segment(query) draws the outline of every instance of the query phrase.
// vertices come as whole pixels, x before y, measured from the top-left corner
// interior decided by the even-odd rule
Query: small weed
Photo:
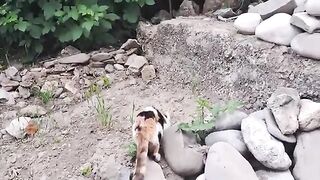
[[[81,174],[86,177],[90,177],[91,173],[92,175],[92,170],[93,170],[91,166],[92,165],[88,166],[90,165],[86,166],[82,168],[81,169]]]
[[[85,93],[85,97],[87,100],[91,98],[93,95],[100,94],[101,90],[101,88],[99,88],[99,86],[95,83],[94,83],[90,85],[89,88]]]
[[[135,143],[133,142],[132,142],[128,145],[127,150],[127,152],[129,156],[133,159],[136,157],[137,147]]]
[[[106,107],[104,99],[99,95],[97,95],[97,105],[96,103],[95,108],[97,115],[98,120],[100,121],[102,125],[108,128],[110,128],[112,124],[112,116],[110,112],[111,107]]]
[[[222,114],[226,112],[232,112],[239,108],[242,104],[236,101],[231,101],[226,104],[227,105],[221,106],[212,106],[209,101],[205,99],[199,98],[197,101],[197,110],[196,115],[191,123],[182,123],[179,125],[179,129],[187,132],[191,132],[195,134],[199,137],[203,137],[204,133],[209,130],[210,130],[214,127],[214,123],[217,118]],[[205,116],[206,112],[208,112],[208,116]]]
[[[37,95],[44,104],[46,104],[50,102],[54,97],[54,93],[51,91],[42,91],[44,92],[39,91],[38,93],[37,91]]]
[[[109,88],[111,85],[110,79],[106,76],[102,76],[101,79],[103,83],[103,88]]]
[[[134,114],[135,108],[135,104],[133,101],[132,108],[130,119],[131,124],[135,123],[134,122]]]

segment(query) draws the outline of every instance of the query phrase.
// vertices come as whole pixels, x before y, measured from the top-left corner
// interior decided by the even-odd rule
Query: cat
[[[164,130],[170,126],[170,117],[167,112],[165,116],[158,110],[154,107],[146,107],[138,114],[133,125],[132,130],[132,134],[134,139],[137,146],[136,158],[135,169],[133,173],[133,177],[132,180],[143,180],[146,172],[146,164],[148,159],[148,155],[150,156],[157,162],[161,161],[161,156],[159,153],[160,145],[160,141],[163,135]]]

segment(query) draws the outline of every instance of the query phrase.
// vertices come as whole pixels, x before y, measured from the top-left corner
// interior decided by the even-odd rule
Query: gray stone
[[[68,45],[68,46],[61,50],[61,55],[68,56],[78,54],[82,52],[78,49],[70,45]]]
[[[140,48],[140,45],[136,39],[129,39],[119,48],[125,50],[125,51],[129,50],[133,48]]]
[[[144,55],[151,63],[156,65],[158,81],[169,86],[186,89],[190,89],[196,85],[197,91],[202,95],[209,98],[214,102],[218,102],[224,99],[240,99],[245,105],[243,110],[257,110],[265,107],[266,102],[270,95],[279,85],[283,85],[297,89],[300,93],[302,97],[312,97],[314,101],[320,101],[319,91],[320,83],[320,65],[318,61],[311,61],[306,58],[294,55],[290,48],[282,46],[275,46],[272,44],[257,40],[252,36],[245,36],[237,33],[232,23],[225,23],[218,21],[211,21],[206,20],[202,17],[185,17],[165,21],[158,25],[152,25],[141,22],[139,24],[137,33],[139,40],[143,45],[145,53]]]
[[[223,6],[225,2],[222,0],[206,0],[203,6],[203,13],[214,12],[223,7]],[[233,9],[237,9],[241,6],[241,2],[238,0],[232,0],[228,1],[228,6]]]
[[[19,86],[19,82],[7,79],[1,82],[1,86],[4,88],[9,88],[11,90],[17,88]]]
[[[293,169],[293,174],[296,180],[316,180],[320,179],[320,171],[318,171],[318,170],[320,166],[320,160],[319,162],[320,156],[320,145],[318,142],[320,138],[320,129],[309,132],[303,132],[297,136],[297,144],[294,151],[294,155],[295,165]]]
[[[73,55],[61,58],[58,59],[58,62],[62,64],[83,64],[88,62],[90,58],[90,56],[89,55],[84,53],[80,53],[80,54]]]
[[[302,56],[315,59],[318,60],[320,60],[320,52],[318,48],[320,45],[320,33],[308,34],[310,33],[302,33],[298,35],[291,41],[291,47],[295,52],[301,56]]]
[[[249,115],[249,117],[245,118],[242,122],[241,126],[241,130],[243,135],[243,138],[248,148],[255,158],[259,161],[265,166],[271,169],[278,170],[288,170],[292,163],[288,155],[286,154],[284,146],[282,143],[271,136],[268,131],[264,120],[253,115]]]
[[[144,179],[145,180],[165,180],[165,177],[162,170],[161,166],[159,164],[152,160],[148,159],[146,167],[146,170],[147,168],[146,173]]]
[[[31,118],[27,117],[18,117],[20,118],[13,119],[10,123],[5,129],[7,133],[16,138],[24,138],[26,134],[25,129],[30,121],[31,121]]]
[[[257,177],[258,175],[259,180],[294,180],[294,179],[290,171],[289,170],[285,171],[281,171],[277,172],[278,171],[274,171],[258,170],[260,171],[256,171]]]
[[[305,6],[304,4],[302,5],[297,6],[297,9],[296,7],[294,11],[293,14],[298,13],[305,12],[306,11]]]
[[[171,169],[177,174],[181,176],[190,176],[198,174],[202,170],[204,165],[203,162],[203,153],[199,152],[194,148],[190,147],[192,145],[196,145],[195,137],[189,137],[185,134],[178,130],[178,125],[174,125],[165,130],[164,135],[162,140],[162,144],[165,157],[166,160]],[[193,162],[191,163],[185,163],[187,162]]]
[[[214,12],[213,15],[220,17],[227,18],[233,17],[238,15],[232,10],[234,9],[230,8],[222,8],[224,9],[220,9]]]
[[[142,68],[141,72],[142,78],[144,81],[149,81],[155,78],[156,78],[156,74],[155,69],[153,65],[146,65]]]
[[[137,72],[141,70],[142,67],[148,63],[146,58],[142,56],[139,56],[135,54],[134,54],[130,56],[129,57],[126,63],[125,64],[126,67],[133,72]]]
[[[116,180],[130,180],[130,176],[131,172],[129,168],[125,167],[122,167],[120,170],[118,179]]]
[[[59,82],[57,81],[46,81],[43,86],[42,86],[40,91],[43,92],[53,92],[58,88],[59,84]]]
[[[296,141],[296,137],[293,135],[286,135],[282,134],[282,133],[279,128],[275,121],[274,117],[271,111],[267,108],[264,108],[266,109],[254,113],[251,115],[257,116],[260,118],[265,120],[269,133],[278,139],[278,140],[290,143],[295,143]]]
[[[18,71],[19,70],[15,67],[13,66],[8,67],[5,71],[5,75],[6,73],[7,78],[11,79],[17,75]]]
[[[261,16],[257,13],[246,13],[242,14],[235,20],[234,25],[236,29],[237,29],[239,33],[244,34],[255,34],[256,27],[262,22],[262,20]]]
[[[262,19],[267,19],[274,15],[278,13],[286,13],[291,15],[297,6],[295,2],[295,0],[268,0],[268,1],[258,4],[258,5],[251,8],[249,8],[248,12],[251,13],[257,13],[261,15]]]
[[[120,64],[114,64],[114,68],[118,71],[123,71],[124,70],[124,66]]]
[[[111,59],[113,58],[113,55],[110,53],[99,53],[92,55],[91,60],[94,61],[99,61],[99,62]]]
[[[292,134],[296,132],[299,127],[298,118],[299,111],[300,107],[300,97],[298,91],[294,89],[290,88],[279,87],[274,93],[273,93],[269,99],[268,98],[267,106],[272,112],[275,118],[277,124],[280,130],[283,134]]]
[[[307,13],[313,16],[320,16],[320,2],[317,0],[307,0],[305,4],[305,6]]]
[[[291,24],[295,26],[300,28],[309,33],[314,33],[315,31],[320,29],[320,20],[318,18],[311,16],[305,12],[300,12],[302,13],[297,13],[293,14],[291,20],[290,19]]]
[[[59,63],[58,60],[51,60],[53,61],[48,61],[44,63],[43,62],[43,67],[47,69],[52,67],[56,64]]]
[[[216,143],[219,142],[225,142],[230,144],[231,145],[245,157],[249,154],[248,148],[244,142],[241,131],[237,130],[226,130],[224,131],[220,131],[214,132],[210,134],[205,138],[205,142],[207,146],[211,146]]]
[[[36,105],[29,105],[29,106],[22,108],[19,113],[21,116],[32,117],[37,117],[45,115],[47,112],[43,107]]]
[[[112,64],[108,64],[105,66],[105,70],[107,73],[111,73],[115,71],[115,69],[113,65]]]
[[[291,40],[297,35],[302,32],[299,28],[296,27],[291,25],[290,22],[291,16],[287,14],[283,13],[279,13],[260,23],[256,28],[255,35],[259,38],[265,41],[281,45],[286,45],[286,46],[290,45]]]
[[[192,2],[191,0],[184,0],[180,6],[179,10],[178,11],[177,16],[192,16],[196,15],[195,11],[193,7]]]
[[[19,88],[18,86],[18,91],[20,96],[25,99],[29,98],[31,95],[30,91],[28,90],[30,89],[25,88],[20,86]]]
[[[203,174],[199,175],[196,179],[197,180],[207,180],[205,178],[205,174]]]
[[[301,105],[300,112],[298,117],[299,125],[299,129],[303,131],[311,131],[320,127],[320,103],[317,103],[307,99],[303,99],[300,101]]]
[[[247,160],[243,157],[241,155],[236,149],[227,143],[222,142],[218,142],[210,147],[207,158],[205,168],[205,179],[210,180],[216,179],[231,180],[258,180],[258,179],[253,169]]]
[[[10,99],[10,93],[3,89],[0,89],[0,104],[8,102]]]
[[[122,65],[126,63],[128,59],[128,56],[125,54],[118,54],[115,56],[115,60],[117,64],[122,64]]]
[[[64,88],[69,91],[73,94],[77,94],[79,90],[75,85],[76,85],[76,82],[72,81],[73,80],[69,80],[65,83]]]
[[[241,124],[242,120],[248,116],[247,114],[239,110],[238,110],[231,112],[227,112],[218,117],[215,121],[215,130],[219,131],[224,130],[234,129],[235,130],[240,130],[241,128]]]
[[[132,55],[133,54],[138,54],[139,52],[139,48],[133,48],[131,49],[127,51],[126,51],[125,55],[128,56]]]

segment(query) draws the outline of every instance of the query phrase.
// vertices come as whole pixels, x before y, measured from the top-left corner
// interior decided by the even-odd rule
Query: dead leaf
[[[26,133],[30,136],[34,136],[34,135],[38,130],[38,124],[36,122],[32,121],[30,121],[25,129]]]

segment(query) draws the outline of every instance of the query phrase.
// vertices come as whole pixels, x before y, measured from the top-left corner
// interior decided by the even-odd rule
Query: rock
[[[80,53],[80,54],[73,55],[61,58],[58,59],[58,62],[62,64],[83,64],[88,62],[90,58],[90,56],[84,53]]]
[[[142,68],[141,72],[142,78],[144,81],[149,81],[155,78],[156,78],[156,74],[155,69],[153,65],[146,65]]]
[[[296,132],[299,127],[298,118],[299,111],[300,107],[300,98],[299,93],[295,89],[289,88],[280,87],[274,92],[268,100],[267,105],[267,106],[272,112],[275,118],[277,124],[280,130],[283,134],[292,134]]]
[[[100,62],[114,58],[112,57],[114,56],[110,53],[96,53],[98,54],[94,54],[91,58],[92,61],[96,61]]]
[[[257,26],[255,34],[257,37],[268,42],[269,42],[281,45],[290,45],[291,40],[302,31],[296,27],[291,25],[290,22],[291,16],[287,14],[283,13],[279,13],[262,22]]]
[[[203,13],[214,12],[219,9],[222,8],[225,2],[220,0],[206,0],[203,6]],[[241,6],[241,2],[237,0],[232,0],[228,1],[228,7],[233,9],[237,9]]]
[[[320,52],[318,49],[318,48],[320,45],[320,33],[308,34],[310,33],[302,33],[298,35],[291,41],[291,48],[298,54],[302,56],[315,59],[320,60]]]
[[[130,176],[131,174],[130,169],[126,167],[122,167],[120,170],[118,179],[116,180],[130,180]]]
[[[256,171],[256,173],[259,179],[262,180],[294,180],[294,179],[290,171],[289,170],[285,171],[281,171],[277,172],[278,171],[274,171],[258,170],[260,171]]]
[[[105,66],[105,70],[107,73],[111,73],[115,71],[115,69],[113,65],[112,64],[108,64]]]
[[[284,146],[281,142],[272,137],[269,133],[266,125],[263,119],[258,118],[253,115],[249,115],[249,117],[243,119],[241,126],[242,135],[245,142],[248,148],[255,158],[265,166],[271,169],[278,170],[288,170],[291,165],[291,161],[288,155],[286,154]]]
[[[210,134],[205,138],[205,142],[207,146],[211,146],[216,143],[219,142],[225,142],[231,145],[245,157],[249,154],[249,152],[243,139],[241,131],[237,130],[227,130],[223,131],[220,131],[214,132]]]
[[[127,51],[126,51],[125,55],[128,56],[132,55],[133,54],[138,54],[139,52],[139,48],[133,48],[131,49]]]
[[[114,68],[118,71],[123,71],[124,70],[124,66],[119,64],[114,64]]]
[[[178,11],[177,16],[193,16],[197,15],[193,7],[192,2],[191,0],[184,0],[180,6],[180,7]]]
[[[26,99],[30,97],[31,95],[30,91],[28,90],[30,89],[25,88],[20,86],[18,89],[19,94],[22,98]]]
[[[242,120],[248,116],[247,114],[241,111],[237,110],[232,112],[227,112],[218,117],[215,122],[215,127],[214,129],[218,131],[225,130],[233,129],[236,130],[240,130],[241,128],[241,124]]]
[[[320,156],[320,144],[316,142],[318,142],[320,138],[320,130],[319,129],[309,132],[303,132],[297,136],[297,144],[294,151],[294,155],[295,165],[293,169],[293,174],[296,180],[315,180],[320,179],[320,171],[316,170],[320,168],[320,160],[319,162]]]
[[[29,106],[22,108],[19,113],[21,116],[32,117],[37,117],[45,115],[47,112],[43,107],[36,105],[29,105]]]
[[[5,90],[4,89],[0,89],[0,104],[2,104],[8,102],[10,99],[10,93],[9,93]]]
[[[263,20],[270,18],[270,17],[276,15],[274,14],[281,13],[292,14],[294,10],[297,6],[295,2],[295,0],[269,0],[265,2],[258,4],[258,5],[251,8],[249,8],[248,12],[251,13],[257,13],[261,15],[262,19],[265,19]]]
[[[2,83],[1,81],[1,86],[4,88],[8,89],[9,91],[14,89],[18,87],[19,86],[19,82],[10,80],[8,79],[4,80]]]
[[[305,4],[305,6],[307,13],[313,16],[320,16],[320,2],[317,0],[307,0]]]
[[[6,77],[10,79],[14,78],[17,74],[18,73],[18,69],[16,67],[12,66],[11,66],[5,70]]]
[[[35,74],[33,73],[28,72],[28,73],[25,74],[27,75],[22,76],[22,83],[21,81],[20,86],[27,88],[31,87],[32,85],[35,81],[35,79],[41,78],[39,77],[35,77]]]
[[[129,57],[126,63],[125,64],[126,67],[133,72],[139,72],[142,67],[148,63],[146,58],[142,56],[139,56],[134,54],[130,56]]]
[[[239,33],[243,34],[247,34],[252,35],[250,34],[255,34],[256,27],[262,22],[262,20],[261,16],[257,13],[245,13],[243,14],[242,14],[235,20],[234,25],[236,29],[237,29]]]
[[[253,169],[247,160],[243,157],[241,155],[236,149],[227,143],[222,142],[218,142],[210,147],[207,157],[205,168],[205,179],[210,180],[216,179],[231,180],[241,180],[239,179],[248,180],[258,180],[258,179]]]
[[[69,91],[73,94],[78,94],[76,93],[80,90],[79,89],[75,87],[75,83],[76,84],[74,81],[70,80],[68,80],[65,84],[64,88]]]
[[[295,0],[296,4],[298,7],[302,5],[304,6],[307,0]]]
[[[299,125],[299,129],[303,131],[311,131],[320,127],[320,103],[317,103],[307,99],[303,99],[300,101],[301,105],[300,112],[298,117]]]
[[[128,56],[125,54],[118,54],[115,56],[115,60],[117,64],[119,64],[123,65],[127,62]]]
[[[133,48],[140,48],[140,45],[136,39],[129,39],[119,48],[125,50],[125,51],[129,50]]]
[[[81,51],[74,47],[70,45],[68,45],[68,46],[61,50],[61,55],[68,56],[77,54],[81,53]]]
[[[224,9],[220,9],[214,12],[213,15],[218,16],[225,18],[228,18],[233,17],[238,15],[233,11],[233,9],[231,8],[222,8]]]
[[[53,67],[54,65],[58,63],[58,60],[51,60],[53,61],[48,61],[44,63],[43,64],[44,68],[48,69],[49,68]]]
[[[59,82],[57,81],[46,81],[42,87],[40,91],[43,92],[53,92],[58,88],[59,84]]]
[[[207,180],[205,178],[205,174],[203,174],[199,175],[196,179],[197,180]]]
[[[159,164],[152,160],[148,159],[146,169],[147,169],[146,172],[144,180],[165,180],[165,177],[162,170],[161,166]]]
[[[54,97],[57,98],[63,93],[64,89],[62,88],[57,88],[54,92]]]
[[[309,15],[305,12],[300,12],[302,13],[297,13],[293,14],[290,23],[295,26],[300,28],[309,33],[314,33],[315,31],[320,29],[320,20],[315,17]]]
[[[5,129],[7,133],[16,138],[20,138],[18,139],[24,138],[26,134],[25,129],[28,125],[28,124],[31,120],[31,118],[27,117],[18,117],[20,118],[13,119],[10,123]]]
[[[306,10],[305,9],[305,5],[303,4],[304,5],[300,5],[296,8],[295,9],[293,13],[293,14],[298,13],[305,12]]]
[[[263,109],[265,110],[260,111],[262,119],[264,119],[266,123],[269,133],[278,139],[278,140],[290,143],[295,143],[296,141],[296,137],[293,135],[286,135],[282,134],[282,133],[279,128],[271,111],[267,108]]]
[[[178,125],[174,125],[165,130],[162,142],[163,151],[167,162],[171,169],[177,174],[181,176],[190,176],[198,174],[203,168],[203,154],[190,146],[192,145],[196,145],[195,137],[190,137],[178,130]],[[187,162],[193,162],[191,163],[185,163]]]

